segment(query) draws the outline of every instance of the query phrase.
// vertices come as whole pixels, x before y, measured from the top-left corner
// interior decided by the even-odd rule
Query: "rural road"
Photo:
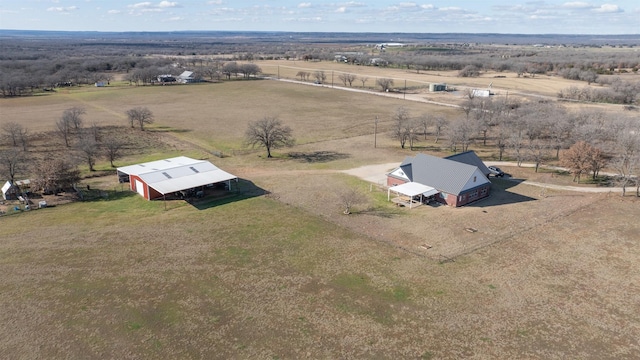
[[[460,108],[460,106],[452,104],[427,100],[421,97],[420,94],[413,94],[407,93],[407,94],[391,92],[381,92],[342,86],[326,84],[318,84],[302,81],[280,78],[268,77],[264,77],[264,79],[286,82],[310,86],[322,87],[346,91],[356,92],[361,93],[378,96],[389,97],[399,99],[404,99],[419,102],[454,108]]]
[[[396,162],[394,163],[388,163],[364,166],[342,171],[344,173],[355,176],[372,183],[379,185],[386,185],[386,174],[401,164]],[[585,187],[558,185],[554,184],[536,182],[527,180],[520,180],[507,178],[507,180],[548,189],[571,191],[577,192],[594,193],[622,192],[622,188],[616,187]],[[512,162],[489,161],[484,163],[488,166],[516,167],[518,163]],[[535,167],[535,164],[522,163],[520,167]]]

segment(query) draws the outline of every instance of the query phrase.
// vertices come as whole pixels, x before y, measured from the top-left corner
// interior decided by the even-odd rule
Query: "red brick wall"
[[[389,176],[387,176],[387,186],[390,187],[400,185],[408,182],[409,181],[399,179]]]

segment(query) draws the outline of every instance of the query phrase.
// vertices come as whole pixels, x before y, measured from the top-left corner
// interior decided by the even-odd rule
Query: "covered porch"
[[[397,205],[411,208],[422,205],[426,199],[428,199],[439,193],[439,191],[429,186],[414,182],[410,182],[399,185],[390,187],[388,190],[388,201],[392,201]],[[397,196],[391,199],[392,192]]]

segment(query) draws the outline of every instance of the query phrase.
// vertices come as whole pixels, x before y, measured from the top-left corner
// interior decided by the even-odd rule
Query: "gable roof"
[[[193,72],[191,71],[185,71],[179,75],[179,78],[184,79],[191,78],[193,76]]]
[[[444,192],[457,195],[467,188],[470,181],[474,176],[482,176],[477,182],[477,186],[490,182],[479,170],[476,166],[470,165],[464,163],[425,154],[419,154],[414,157],[407,157],[400,166],[402,170],[412,182],[416,182],[430,186]]]
[[[129,175],[138,175],[150,172],[174,168],[180,166],[196,164],[196,163],[203,162],[203,160],[198,160],[183,156],[165,159],[127,166],[117,168],[117,172]]]
[[[487,167],[481,159],[477,155],[474,151],[468,151],[452,155],[444,158],[446,159],[455,161],[463,163],[470,165],[475,166],[486,176],[491,173]]]
[[[154,171],[139,175],[146,184],[162,194],[166,194],[178,191],[221,182],[236,179],[237,177],[218,168],[210,162],[203,161],[198,163],[194,164],[180,166],[168,169]]]
[[[187,157],[183,156],[127,166],[117,169],[118,173],[138,176],[150,187],[162,194],[166,194],[179,191],[230,180],[237,179],[237,177],[220,169],[208,161],[192,159]]]

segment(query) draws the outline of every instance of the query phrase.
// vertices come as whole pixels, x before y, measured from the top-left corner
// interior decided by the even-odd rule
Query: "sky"
[[[455,0],[409,1],[379,0],[364,1],[284,0],[156,0],[150,1],[128,0],[0,0],[0,29],[75,31],[181,31],[186,30],[332,32],[468,33],[555,34],[640,34],[640,0],[574,1]]]

